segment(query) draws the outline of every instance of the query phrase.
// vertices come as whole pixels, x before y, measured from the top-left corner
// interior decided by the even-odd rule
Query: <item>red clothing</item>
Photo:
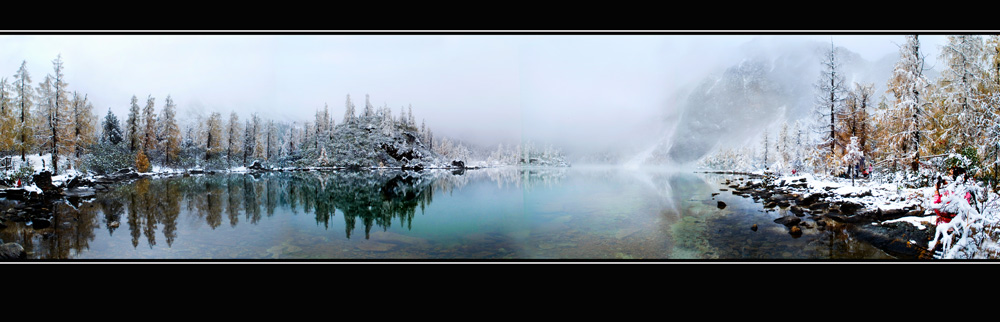
[[[953,213],[948,213],[942,212],[937,209],[933,209],[935,213],[938,217],[935,224],[948,223],[957,215]],[[941,197],[942,199],[942,194],[937,194],[934,202],[936,204],[942,202]],[[945,193],[948,194],[947,190]]]

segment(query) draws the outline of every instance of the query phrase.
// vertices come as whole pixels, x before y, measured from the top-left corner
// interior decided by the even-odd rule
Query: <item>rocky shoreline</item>
[[[840,191],[835,187],[811,187],[806,177],[789,180],[757,173],[748,173],[717,171],[708,173],[736,175],[741,176],[734,179],[727,179],[719,183],[729,188],[723,188],[719,191],[729,191],[734,195],[751,199],[763,205],[765,211],[783,209],[790,213],[775,219],[774,222],[785,226],[792,237],[799,238],[805,230],[842,229],[853,237],[864,241],[880,249],[894,257],[902,259],[929,259],[933,257],[933,252],[927,249],[929,240],[934,236],[933,226],[926,229],[919,229],[911,224],[891,221],[899,218],[925,215],[925,208],[915,203],[896,208],[884,209],[875,203],[871,189],[852,190],[847,192]],[[757,224],[748,228],[756,231]],[[724,208],[725,204],[720,201],[719,208]]]

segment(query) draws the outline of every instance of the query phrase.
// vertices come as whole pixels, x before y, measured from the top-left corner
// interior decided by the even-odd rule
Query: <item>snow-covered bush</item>
[[[125,168],[131,168],[134,164],[134,159],[124,144],[112,144],[103,142],[94,145],[91,150],[91,154],[85,155],[80,164],[81,170],[98,174],[107,174]]]
[[[11,173],[9,177],[11,181],[16,183],[19,179],[22,183],[22,184],[26,183],[30,180],[32,175],[35,171],[30,159],[22,162],[18,168]]]
[[[951,259],[967,259],[1000,258],[1000,248],[997,243],[1000,236],[1000,222],[997,217],[998,209],[998,195],[991,195],[986,198],[981,198],[981,194],[987,191],[975,184],[966,184],[955,181],[941,188],[942,197],[940,203],[930,203],[927,209],[956,215],[948,223],[938,223],[934,239],[929,244],[930,249],[940,248],[941,253],[940,258]]]

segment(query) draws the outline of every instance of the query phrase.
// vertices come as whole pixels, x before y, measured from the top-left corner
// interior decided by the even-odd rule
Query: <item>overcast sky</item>
[[[109,108],[123,120],[132,94],[143,104],[147,95],[155,96],[157,112],[169,94],[179,107],[181,117],[198,113],[239,111],[242,120],[253,111],[273,120],[312,121],[315,111],[328,104],[337,122],[342,120],[346,95],[350,94],[360,112],[368,93],[374,106],[388,105],[397,117],[401,107],[412,104],[418,124],[422,119],[438,134],[488,144],[525,138],[562,145],[623,145],[637,133],[654,133],[660,128],[662,115],[676,100],[676,89],[691,84],[739,59],[739,46],[755,39],[776,45],[791,41],[832,41],[872,60],[897,52],[903,35],[797,35],[793,36],[731,35],[1,35],[0,75],[10,80],[24,59],[35,85],[52,72],[52,60],[61,53],[70,90],[87,94],[101,118]],[[937,61],[937,49],[945,36],[921,36],[928,60]]]

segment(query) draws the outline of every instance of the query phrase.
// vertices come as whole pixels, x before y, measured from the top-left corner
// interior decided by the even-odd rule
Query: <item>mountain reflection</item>
[[[293,172],[203,175],[163,178],[142,178],[115,186],[91,199],[75,206],[69,203],[55,202],[49,210],[53,219],[50,227],[37,229],[25,224],[12,226],[0,231],[0,240],[21,243],[32,259],[68,259],[88,250],[95,237],[95,230],[101,229],[113,237],[119,228],[128,229],[132,248],[139,248],[142,243],[151,249],[161,243],[171,247],[178,236],[178,220],[183,217],[185,221],[204,222],[212,231],[224,225],[234,228],[241,224],[255,225],[266,217],[307,213],[314,214],[316,224],[328,229],[337,216],[343,217],[345,238],[355,237],[356,229],[363,227],[365,240],[369,238],[373,229],[388,230],[395,223],[405,229],[411,229],[418,209],[422,215],[425,207],[433,201],[435,193],[450,193],[472,182],[488,180],[496,183],[498,187],[511,187],[526,189],[558,183],[565,173],[565,169],[532,169],[506,168],[458,172],[444,171],[403,172],[399,171]]]

